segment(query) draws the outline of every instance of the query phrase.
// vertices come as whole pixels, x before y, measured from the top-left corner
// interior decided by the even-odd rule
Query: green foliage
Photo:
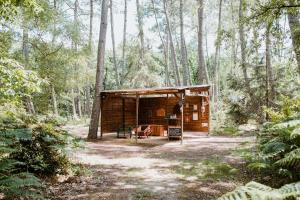
[[[265,124],[262,131],[258,136],[259,144],[259,148],[257,154],[257,160],[249,165],[249,168],[260,171],[264,174],[272,174],[274,177],[274,172],[281,177],[286,178],[280,181],[289,180],[298,180],[300,177],[299,171],[300,169],[300,136],[299,129],[300,125],[299,106],[300,98],[296,96],[295,98],[290,98],[284,97],[280,103],[281,107],[276,112],[272,109],[265,109],[273,121]]]
[[[33,117],[26,114],[25,111],[14,104],[5,104],[0,107],[0,175],[0,190],[5,196],[7,198],[26,197],[30,199],[41,199],[43,195],[42,190],[42,182],[35,176],[46,176],[58,174],[70,173],[71,164],[67,157],[68,152],[75,146],[80,146],[80,141],[75,140],[64,131],[59,128],[60,121],[54,117]]]
[[[255,182],[250,182],[245,185],[246,186],[241,186],[237,188],[232,192],[230,192],[226,194],[219,198],[217,199],[220,200],[272,200],[278,200],[295,199],[300,196],[300,182],[285,185],[278,189],[274,189],[265,185]]]
[[[40,92],[40,87],[43,82],[37,75],[36,72],[26,70],[17,62],[13,60],[9,59],[0,59],[0,86],[1,84],[0,91],[0,104],[8,101],[12,101],[17,103],[20,102],[23,97],[27,97],[36,92]]]

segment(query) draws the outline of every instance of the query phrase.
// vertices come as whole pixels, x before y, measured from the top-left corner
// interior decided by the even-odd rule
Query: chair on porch
[[[136,129],[135,130],[136,135],[137,133],[138,138],[142,139],[144,138],[148,138],[152,133],[152,131],[150,125],[142,125],[140,126]]]

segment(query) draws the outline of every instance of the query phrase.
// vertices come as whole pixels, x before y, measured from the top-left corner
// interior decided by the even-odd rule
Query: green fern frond
[[[295,168],[300,168],[300,148],[298,148],[286,154],[285,153],[285,157],[279,160],[274,164],[276,164],[280,166],[290,167]]]
[[[233,191],[226,194],[217,199],[220,200],[283,200],[290,197],[298,197],[300,194],[300,182],[285,185],[279,189],[274,189],[268,186],[255,182],[250,182],[244,186],[241,186],[237,188]]]
[[[296,128],[292,131],[291,135],[291,139],[296,139],[294,138],[300,137],[300,128]]]

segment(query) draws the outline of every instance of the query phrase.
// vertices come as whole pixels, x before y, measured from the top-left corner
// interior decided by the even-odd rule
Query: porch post
[[[184,93],[181,93],[181,99],[182,105],[181,120],[181,131],[182,131],[181,135],[182,133],[181,138],[181,144],[183,144],[183,139],[184,125],[184,118],[183,120],[184,116]]]
[[[136,129],[135,140],[137,144],[138,134],[138,128],[139,114],[139,96],[140,95],[136,94]]]

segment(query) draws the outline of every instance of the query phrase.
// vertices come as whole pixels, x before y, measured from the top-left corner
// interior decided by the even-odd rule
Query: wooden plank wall
[[[174,113],[174,107],[179,100],[179,98],[173,97],[169,97],[168,103],[166,97],[153,97],[149,98],[140,98],[139,107],[139,124],[148,124],[167,125],[166,115]],[[207,104],[205,108],[205,112],[201,112],[201,107],[205,97],[194,96],[190,97],[185,97],[184,116],[184,131],[193,131],[206,132],[208,131],[209,115],[209,105]],[[102,100],[102,129],[103,133],[116,132],[119,127],[123,124],[122,98],[118,97],[108,97]],[[125,126],[135,127],[136,121],[136,98],[124,98],[125,106]],[[199,119],[196,121],[192,120],[192,112],[198,112]],[[193,111],[193,105],[197,105],[197,111]],[[182,115],[177,114],[178,118]],[[190,104],[187,108],[186,104]]]
[[[169,97],[168,103],[166,97],[155,97],[151,98],[140,98],[139,119],[139,124],[150,124],[167,125],[166,116],[161,116],[162,110],[165,110],[165,115],[174,114],[174,107],[180,99],[175,97]],[[201,107],[205,97],[193,96],[185,96],[184,117],[184,131],[193,131],[206,132],[208,131],[209,115],[209,105],[207,104],[203,113]],[[193,112],[198,112],[198,117],[200,117],[196,121],[192,119]],[[195,111],[193,109],[193,105],[197,105],[197,110]],[[177,117],[181,118],[181,115],[177,113]]]
[[[116,97],[108,97],[102,100],[102,120],[101,118],[102,125],[102,129],[103,133],[113,132],[117,132],[118,128],[122,126],[123,122],[123,113],[122,98]],[[125,126],[135,127],[136,121],[135,116],[136,110],[135,105],[136,107],[136,102],[135,98],[124,98],[125,106]]]

